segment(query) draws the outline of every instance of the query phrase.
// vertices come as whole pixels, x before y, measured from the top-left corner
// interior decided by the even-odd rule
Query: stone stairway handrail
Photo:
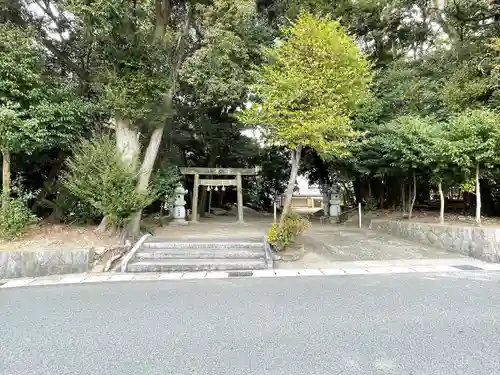
[[[122,260],[121,263],[120,268],[121,272],[126,272],[126,271],[128,264],[132,258],[142,246],[146,240],[146,239],[150,237],[151,235],[152,234],[148,233],[144,235],[135,243],[135,244],[132,248]]]

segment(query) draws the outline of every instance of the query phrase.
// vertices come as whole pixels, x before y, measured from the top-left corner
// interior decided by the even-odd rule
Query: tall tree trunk
[[[417,188],[416,183],[416,174],[414,170],[413,172],[413,192],[412,190],[413,195],[411,199],[412,199],[409,208],[409,219],[411,219],[414,205],[416,198],[416,192]]]
[[[185,41],[191,24],[192,12],[192,6],[188,1],[186,4],[186,12],[185,21],[178,40],[174,58],[175,63],[172,68],[171,75],[171,88],[164,94],[163,101],[163,111],[167,114],[171,114],[173,110],[173,100],[177,90],[177,81],[179,72],[182,64],[185,47]],[[141,192],[146,192],[148,188],[151,175],[161,142],[166,123],[164,122],[157,125],[153,131],[141,165],[137,190]],[[140,231],[140,224],[142,209],[133,215],[129,229],[130,233],[133,237],[137,237]],[[165,31],[169,18],[169,14],[162,14],[162,16],[157,18],[157,22],[155,30],[155,36],[161,36],[160,29]],[[164,12],[169,12],[169,7],[170,1],[166,0],[160,9]]]
[[[2,174],[2,209],[7,209],[9,205],[10,200],[11,182],[11,173],[10,169],[11,165],[10,155],[10,151],[3,147],[2,152],[3,163]]]
[[[401,189],[402,207],[402,216],[403,214],[403,217],[406,212],[406,193],[405,180],[403,180],[401,185]]]
[[[296,146],[292,152],[291,159],[291,171],[286,192],[285,199],[280,220],[279,226],[282,226],[284,221],[285,216],[290,212],[292,200],[293,193],[298,173],[302,149],[302,146]]]
[[[475,178],[476,188],[476,216],[475,221],[477,225],[481,225],[481,202],[480,181],[480,177],[479,179],[480,174],[480,170],[479,161],[476,166],[476,174]]]
[[[444,224],[444,213],[445,203],[443,191],[442,186],[442,180],[440,179],[438,183],[438,188],[440,199],[440,224]]]

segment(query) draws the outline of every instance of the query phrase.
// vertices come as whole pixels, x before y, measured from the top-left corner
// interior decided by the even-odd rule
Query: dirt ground
[[[33,251],[52,248],[103,248],[118,244],[118,236],[112,233],[100,234],[95,233],[96,225],[67,225],[42,222],[29,228],[20,238],[12,240],[0,240],[0,251]],[[272,215],[264,215],[255,213],[249,208],[245,213],[245,224],[237,224],[235,212],[225,216],[206,218],[202,218],[200,223],[186,226],[158,225],[158,220],[151,218],[145,218],[144,226],[153,232],[154,236],[165,238],[189,238],[196,237],[202,234],[206,237],[234,236],[238,237],[245,236],[257,237],[265,234],[273,220]]]
[[[51,248],[76,248],[105,247],[116,244],[117,240],[116,235],[105,234],[100,236],[94,232],[96,226],[80,226],[43,223],[30,227],[24,235],[18,239],[12,240],[0,240],[0,251],[14,251],[37,250]]]
[[[96,226],[81,226],[45,223],[43,222],[30,228],[21,238],[14,240],[6,240],[0,241],[0,251],[16,250],[20,251],[27,250],[35,250],[51,248],[77,248],[89,247],[102,248],[117,244],[117,236],[113,234],[98,234],[94,232]],[[174,238],[180,236],[184,238],[195,237],[201,234],[206,237],[235,236],[260,236],[266,233],[273,220],[272,214],[262,214],[246,208],[245,213],[245,224],[236,224],[236,212],[231,212],[230,215],[207,218],[202,218],[199,224],[178,227],[169,225],[158,226],[154,220],[149,219],[145,220],[146,227],[152,229],[155,236],[165,238]],[[374,213],[366,213],[363,218],[363,226],[367,227],[372,218],[401,219],[401,212],[385,210]],[[446,225],[474,225],[474,217],[455,214],[445,214]],[[414,214],[414,221],[434,223],[439,223],[438,212],[416,210]],[[347,222],[339,227],[331,228],[331,241],[342,232],[341,227],[353,228],[358,225],[357,214],[351,215]],[[303,255],[311,261],[323,259],[324,249],[322,244],[322,251],[308,251]],[[483,217],[483,226],[500,226],[500,218],[496,217],[492,218]],[[317,228],[320,232],[324,232],[328,227],[319,226],[319,217],[313,216],[313,228]],[[307,237],[318,238],[317,230],[312,229]],[[309,247],[315,247],[312,243],[308,243]],[[326,252],[331,255],[331,249]],[[326,242],[330,242],[325,238]]]

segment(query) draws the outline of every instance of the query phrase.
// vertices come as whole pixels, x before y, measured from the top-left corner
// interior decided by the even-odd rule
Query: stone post
[[[238,220],[239,224],[244,222],[243,215],[243,203],[242,184],[242,180],[241,173],[238,173],[236,177],[237,187],[237,195],[238,215]]]

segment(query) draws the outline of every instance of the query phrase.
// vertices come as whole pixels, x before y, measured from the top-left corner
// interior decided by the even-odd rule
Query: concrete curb
[[[365,267],[353,267],[337,268],[299,269],[271,269],[231,272],[219,271],[205,272],[207,271],[195,272],[153,273],[108,273],[92,274],[86,273],[32,278],[8,279],[0,280],[0,289],[37,286],[79,284],[117,282],[158,281],[172,280],[170,281],[234,278],[258,278],[322,276],[323,277],[360,275],[364,276],[419,273],[446,275],[444,274],[461,274],[470,275],[475,272],[494,271],[500,271],[500,264],[485,264],[469,263],[465,262],[460,265],[448,265],[444,264],[426,265],[421,265]]]

